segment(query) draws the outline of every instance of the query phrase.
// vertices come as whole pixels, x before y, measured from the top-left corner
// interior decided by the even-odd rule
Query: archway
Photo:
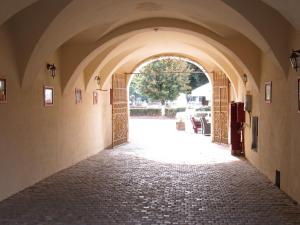
[[[129,1],[117,0],[90,0],[85,2],[74,0],[2,0],[0,4],[0,51],[2,95],[6,101],[1,101],[0,112],[1,135],[0,140],[1,160],[0,181],[1,187],[0,196],[1,200],[51,175],[107,148],[111,148],[112,138],[112,109],[109,92],[101,92],[96,90],[118,89],[119,104],[113,108],[113,114],[127,112],[127,100],[122,93],[126,88],[127,77],[120,78],[122,86],[116,88],[114,74],[124,74],[132,72],[141,61],[161,54],[178,55],[191,59],[203,66],[212,76],[212,80],[219,85],[214,89],[216,104],[220,110],[212,117],[217,118],[214,127],[220,127],[228,117],[228,88],[234,91],[233,99],[240,102],[250,102],[247,112],[243,119],[243,126],[232,127],[238,131],[243,128],[245,132],[245,155],[250,162],[294,199],[300,202],[299,146],[300,141],[298,129],[300,121],[299,112],[299,82],[295,71],[287,64],[291,49],[299,49],[300,20],[298,10],[300,1],[259,0],[255,1],[219,0],[133,0]],[[53,92],[51,106],[48,107],[45,91],[49,88]],[[221,142],[228,140],[223,131],[213,136]],[[126,123],[122,122],[116,130],[126,133]],[[95,80],[96,76],[101,77],[99,87]],[[49,64],[54,65],[52,71],[47,70]],[[235,188],[237,183],[231,184],[225,186]],[[230,79],[231,87],[226,80],[224,74]],[[264,96],[272,96],[272,100],[267,98]],[[227,97],[225,102],[221,97]]]
[[[125,117],[129,118],[128,109],[125,108],[125,103],[129,104],[129,96],[128,94],[129,86],[134,76],[140,72],[141,68],[154,62],[165,59],[179,59],[194,65],[208,78],[210,85],[212,85],[215,93],[211,92],[211,107],[214,111],[211,113],[200,112],[196,115],[201,115],[200,119],[202,126],[202,132],[206,134],[211,133],[203,130],[203,129],[212,130],[212,139],[214,142],[228,144],[229,142],[228,138],[229,134],[229,105],[230,99],[234,100],[235,92],[234,88],[230,86],[230,82],[226,75],[220,71],[219,72],[213,71],[208,72],[198,63],[192,59],[186,57],[175,55],[160,55],[158,56],[154,56],[141,61],[136,65],[130,73],[116,74],[113,77],[113,87],[118,85],[117,92],[113,92],[113,96],[119,96],[115,99],[118,103],[115,105],[113,102],[113,127],[117,128],[119,129],[113,129],[113,137],[117,137],[125,143],[128,139],[128,121]],[[125,97],[120,97],[120,84],[122,84],[122,93],[128,95]],[[212,115],[212,121],[211,119],[207,125],[208,118],[203,118],[209,115]],[[113,143],[120,144],[118,139],[115,143],[113,139]],[[221,94],[222,90],[227,94]],[[194,117],[191,113],[188,117]],[[125,92],[125,85],[127,88],[127,92]],[[227,82],[227,87],[223,85]],[[121,98],[123,102],[118,102]],[[123,107],[120,111],[120,105]],[[195,126],[194,122],[192,120],[193,126]],[[127,98],[127,102],[123,101]]]
[[[128,96],[131,101],[130,89],[132,82],[136,76],[147,76],[147,74],[143,74],[142,70],[148,65],[159,61],[170,60],[173,64],[173,68],[167,72],[162,70],[165,76],[176,76],[179,74],[185,74],[180,71],[174,71],[174,64],[185,62],[188,68],[193,68],[193,72],[189,76],[189,85],[191,89],[189,94],[185,94],[178,92],[179,95],[165,106],[163,114],[160,110],[164,107],[161,102],[156,100],[155,104],[151,106],[149,100],[145,101],[145,95],[144,98],[144,109],[141,109],[141,102],[137,103],[137,108],[133,108],[135,104],[129,103],[130,116],[136,116],[141,115],[137,112],[142,111],[149,112],[150,107],[150,114],[145,114],[144,116],[151,116],[151,108],[153,108],[156,117],[163,116],[163,118],[173,119],[177,119],[176,126],[178,130],[192,130],[193,126],[191,118],[197,116],[197,127],[194,123],[194,132],[200,132],[208,136],[211,136],[211,110],[212,88],[212,82],[211,75],[197,62],[189,58],[178,55],[158,55],[144,60],[137,65],[129,76],[127,87],[129,94]],[[163,92],[155,84],[153,87],[158,89],[158,93]],[[166,85],[171,85],[170,82],[174,82],[171,78]],[[151,79],[146,82],[146,83],[151,83]],[[168,87],[172,90],[172,85]],[[154,98],[159,98],[159,96],[154,93],[157,96]],[[175,88],[178,87],[175,82]],[[149,85],[145,84],[144,88]],[[155,80],[155,76],[151,78]],[[167,77],[163,80],[167,81]],[[201,85],[205,85],[204,86],[200,88]],[[198,80],[201,79],[202,83]],[[207,111],[203,111],[204,108]],[[134,92],[135,96],[136,92]]]

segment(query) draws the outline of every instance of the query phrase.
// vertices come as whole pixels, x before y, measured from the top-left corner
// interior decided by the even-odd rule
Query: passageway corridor
[[[230,156],[229,151],[223,147],[209,144],[209,138],[186,132],[177,134],[161,129],[152,130],[153,142],[144,136],[144,142],[139,138],[144,135],[150,135],[151,127],[158,126],[154,121],[133,120],[133,124],[136,133],[131,134],[132,140],[137,137],[136,143],[131,143],[112,150],[105,150],[96,155],[52,176],[37,184],[0,203],[0,225],[59,225],[70,224],[74,225],[117,224],[176,224],[180,225],[195,224],[244,224],[300,224],[300,209],[282,192],[272,184],[252,166],[247,161]],[[180,156],[179,149],[188,142],[192,144],[181,150],[187,154],[192,153],[192,158],[184,157],[182,152]],[[166,120],[159,122],[167,127],[175,122]],[[168,160],[163,150],[171,151],[174,149]],[[197,153],[192,149],[198,149],[198,156],[204,159],[197,159]],[[158,138],[163,133],[168,134],[163,138]],[[143,126],[144,132],[138,128]],[[155,143],[159,151],[154,149]],[[161,144],[162,139],[167,142]],[[139,133],[141,136],[132,136]],[[160,158],[159,152],[163,153]]]

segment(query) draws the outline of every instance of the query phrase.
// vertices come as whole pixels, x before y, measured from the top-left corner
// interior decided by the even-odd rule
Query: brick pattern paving
[[[176,225],[199,224],[207,225],[212,224],[225,224],[230,225],[237,224],[246,225],[261,224],[265,225],[272,224],[300,224],[300,209],[285,194],[275,187],[261,174],[244,160],[238,160],[230,162],[213,164],[175,164],[158,162],[141,157],[139,153],[140,149],[130,145],[126,145],[116,150],[105,150],[100,153],[33,186],[0,203],[0,225],[61,225],[68,224],[77,225],[144,224],[172,224]]]

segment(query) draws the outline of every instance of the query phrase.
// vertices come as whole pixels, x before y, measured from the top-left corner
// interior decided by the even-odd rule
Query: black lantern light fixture
[[[103,91],[108,91],[106,90],[101,89],[101,78],[98,74],[97,77],[96,75],[94,79],[98,87],[96,90]]]
[[[47,67],[47,69],[50,74],[52,77],[54,79],[56,75],[56,69],[57,69],[55,65],[53,64],[49,64],[48,62]]]
[[[291,63],[293,69],[294,68],[297,72],[299,68],[299,66],[298,59],[300,55],[300,49],[298,50],[292,50],[292,52],[289,58]]]
[[[246,84],[248,80],[248,78],[247,74],[243,74],[243,82]]]
[[[100,76],[96,76],[95,79],[95,81],[98,87],[100,87],[101,81],[101,80]]]

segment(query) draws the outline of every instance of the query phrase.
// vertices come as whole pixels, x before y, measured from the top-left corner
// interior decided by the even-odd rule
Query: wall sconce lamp
[[[298,60],[299,55],[300,57],[300,49],[298,50],[292,50],[292,52],[289,58],[293,69],[295,69],[297,71],[299,67]]]
[[[57,69],[55,65],[53,64],[49,64],[48,62],[47,67],[47,69],[50,74],[52,77],[54,79],[56,75],[56,69]]]
[[[98,74],[94,79],[98,87],[99,88],[95,90],[103,91],[107,91],[109,90],[105,90],[101,89],[101,78]]]
[[[243,82],[246,84],[248,80],[248,78],[246,74],[243,74]]]

